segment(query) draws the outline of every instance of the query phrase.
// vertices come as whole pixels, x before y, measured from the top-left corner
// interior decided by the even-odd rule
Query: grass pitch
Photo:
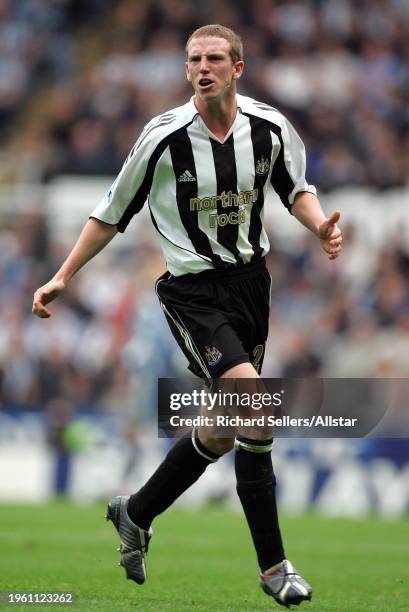
[[[75,593],[75,604],[64,609],[113,612],[129,610],[190,612],[198,610],[206,612],[284,610],[258,588],[256,559],[244,519],[241,515],[214,508],[189,513],[174,509],[158,518],[154,525],[154,535],[148,557],[149,580],[140,587],[124,579],[124,570],[116,565],[120,555],[114,551],[119,543],[112,524],[104,521],[105,506],[82,507],[63,502],[55,502],[42,506],[0,506],[0,591],[71,592]],[[409,521],[384,522],[373,518],[361,521],[324,519],[313,515],[296,518],[281,518],[287,555],[314,588],[313,602],[291,609],[309,612],[396,612],[409,610]],[[0,605],[0,610],[45,610],[63,605]]]

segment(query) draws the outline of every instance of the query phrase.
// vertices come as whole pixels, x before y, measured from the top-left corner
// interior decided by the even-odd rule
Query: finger
[[[342,245],[340,244],[331,246],[330,247],[327,251],[328,253],[332,255],[333,254],[339,254],[342,249]]]
[[[335,260],[339,255],[339,253],[333,253],[331,254],[327,257],[331,260]]]
[[[336,236],[333,238],[331,238],[329,244],[332,246],[337,246],[342,244],[342,237],[340,236]]]
[[[338,255],[342,249],[342,244],[337,241],[334,242],[336,243],[326,241],[326,242],[322,243],[322,247],[325,252],[330,256],[335,255],[339,256]]]
[[[322,247],[324,251],[328,254],[331,254],[339,252],[342,248],[342,241],[338,239],[334,240],[330,240],[322,241]]]
[[[59,292],[54,289],[45,288],[41,288],[35,292],[34,297],[34,302],[40,304],[45,305],[52,301],[57,297],[58,293]]]
[[[50,312],[45,306],[50,300],[46,293],[40,290],[37,290],[34,295],[32,310],[33,314],[41,318],[47,318],[51,316]]]
[[[341,214],[340,211],[334,211],[328,219],[327,221],[329,226],[334,225],[337,223],[340,218]]]
[[[324,225],[324,236],[329,239],[341,235],[341,231],[336,225],[336,224],[340,217],[340,212],[336,211],[327,219]]]
[[[340,239],[342,242],[342,233],[340,229],[336,226],[332,226],[332,231],[329,237],[328,238],[329,240]]]
[[[40,303],[34,303],[32,309],[33,314],[34,314],[40,318],[47,318],[51,317],[51,312]]]
[[[39,318],[43,318],[44,319],[49,318],[51,317],[51,313],[46,309],[45,309],[41,311],[37,313],[36,313]]]
[[[329,252],[331,252],[331,253],[340,251],[342,249],[342,245],[340,244],[329,245]]]
[[[341,235],[341,231],[336,225],[336,219],[338,219],[341,213],[337,212],[332,214],[330,218],[329,218],[320,226],[319,233],[320,238],[324,240],[332,238]]]

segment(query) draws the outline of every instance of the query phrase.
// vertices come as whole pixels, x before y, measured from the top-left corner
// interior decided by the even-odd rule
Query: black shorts
[[[224,271],[212,270],[176,277],[167,272],[159,278],[156,284],[156,291],[167,320],[174,336],[189,362],[189,368],[194,374],[203,378],[217,378],[232,367],[240,363],[249,362],[260,372],[264,356],[264,350],[268,332],[271,279],[264,260]]]

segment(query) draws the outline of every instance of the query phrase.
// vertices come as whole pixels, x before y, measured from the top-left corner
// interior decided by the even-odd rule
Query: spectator
[[[187,86],[180,65],[184,52],[180,41],[201,21],[223,21],[241,31],[246,41],[248,70],[242,84],[244,93],[266,99],[289,114],[302,133],[307,135],[312,179],[319,188],[330,191],[346,183],[376,186],[380,189],[406,184],[409,176],[407,146],[409,129],[408,102],[408,60],[409,13],[403,0],[319,1],[258,0],[252,3],[210,0],[200,8],[191,0],[170,1],[94,0],[83,4],[75,0],[48,3],[0,0],[0,138],[11,140],[8,146],[10,161],[4,164],[6,177],[31,181],[35,178],[45,181],[62,172],[115,175],[122,163],[132,134],[137,134],[149,117],[179,103],[186,96]],[[23,137],[16,146],[12,124],[17,112],[23,114],[24,132],[34,134],[30,124],[37,125],[37,139],[28,143]],[[52,124],[40,133],[38,115],[27,112],[33,92],[44,92],[39,114]],[[83,128],[89,141],[81,137]],[[33,147],[27,154],[26,146]]]

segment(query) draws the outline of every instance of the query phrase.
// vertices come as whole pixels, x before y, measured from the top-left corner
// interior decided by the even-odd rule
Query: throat
[[[235,92],[231,92],[223,97],[211,100],[204,100],[196,94],[194,99],[194,103],[200,115],[202,120],[210,133],[217,139],[223,142],[229,134],[237,116],[237,104]]]
[[[214,137],[222,142],[229,136],[237,115],[237,106],[227,110],[227,112],[219,108],[217,109],[212,109],[209,104],[203,109],[198,108],[201,118],[207,129]]]
[[[206,125],[211,133],[212,134],[219,140],[222,142],[224,142],[230,131],[231,126],[227,128],[228,127],[221,127],[217,125],[211,126],[209,126],[206,122]]]

